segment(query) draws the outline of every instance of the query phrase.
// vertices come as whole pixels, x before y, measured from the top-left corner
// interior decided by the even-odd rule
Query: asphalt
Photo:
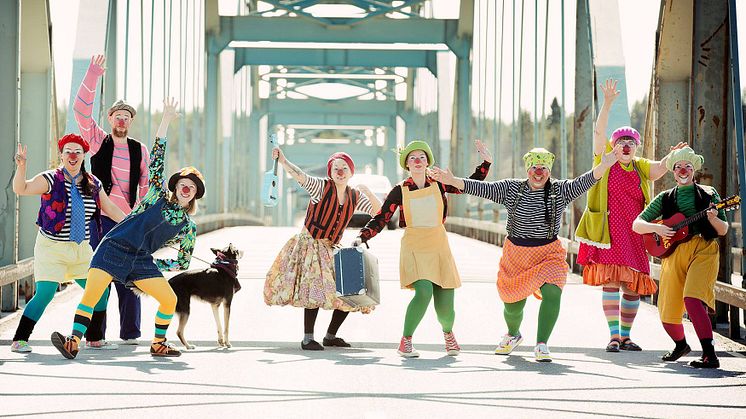
[[[690,323],[685,322],[686,336],[695,351],[679,362],[665,363],[659,357],[673,346],[660,324],[656,307],[643,302],[631,334],[643,352],[605,353],[608,331],[601,307],[600,290],[580,284],[579,278],[572,274],[564,291],[561,314],[549,344],[554,357],[553,363],[537,363],[533,354],[539,301],[529,299],[522,329],[526,341],[509,357],[492,353],[505,328],[495,282],[500,248],[449,233],[449,240],[465,284],[456,293],[456,323],[454,331],[463,351],[456,357],[446,356],[439,326],[431,307],[413,338],[421,358],[405,360],[396,354],[405,311],[412,293],[398,288],[398,242],[402,231],[386,231],[371,241],[371,250],[380,258],[382,303],[370,315],[352,313],[338,333],[354,347],[313,352],[300,350],[302,309],[265,306],[262,297],[264,275],[284,242],[298,229],[292,228],[234,227],[199,236],[195,256],[211,261],[210,247],[221,247],[230,241],[246,252],[239,265],[242,288],[233,301],[229,350],[219,348],[210,306],[195,301],[186,334],[197,347],[178,358],[156,359],[149,355],[147,342],[152,335],[156,302],[151,298],[143,299],[143,337],[139,346],[123,346],[113,351],[83,350],[74,361],[65,360],[48,341],[53,330],[69,333],[81,291],[75,284],[54,298],[29,341],[34,351],[28,355],[12,353],[9,347],[19,317],[17,313],[0,320],[0,416],[123,417],[150,415],[165,417],[358,418],[532,417],[576,417],[602,415],[609,417],[743,417],[746,410],[746,348],[717,334],[716,344],[722,367],[717,370],[696,370],[685,363],[699,356],[699,344]],[[117,343],[118,317],[115,291],[110,302],[108,339]],[[315,334],[321,340],[332,313],[320,313]],[[176,342],[174,322],[169,330],[169,339]],[[356,231],[347,231],[343,243],[351,241]],[[205,267],[197,259],[192,268]]]

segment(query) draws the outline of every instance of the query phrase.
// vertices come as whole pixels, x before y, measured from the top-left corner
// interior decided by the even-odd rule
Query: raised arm
[[[606,132],[608,124],[609,112],[614,101],[618,98],[620,91],[616,90],[618,81],[613,79],[609,79],[600,85],[600,87],[604,97],[604,102],[599,112],[594,130],[594,147],[593,149],[594,155],[599,155],[605,151],[606,143],[608,140],[606,136]]]
[[[166,193],[163,176],[166,145],[166,140],[165,136],[170,122],[178,117],[176,110],[177,102],[171,98],[164,101],[164,110],[163,114],[150,155],[150,161],[148,169],[148,190],[145,196],[141,200],[138,212],[150,206],[160,198],[165,197]]]
[[[90,145],[90,154],[95,155],[98,151],[104,138],[106,133],[96,122],[92,116],[92,111],[98,80],[105,73],[105,57],[102,55],[95,55],[92,58],[88,69],[78,90],[73,106],[74,115],[81,135]]]
[[[122,210],[115,204],[111,200],[104,190],[102,188],[99,193],[99,196],[101,208],[105,212],[107,216],[117,223],[121,222],[126,216]]]
[[[17,169],[13,178],[13,192],[20,196],[33,195],[40,195],[49,192],[49,184],[40,173],[30,180],[26,180],[27,147],[19,143],[17,146],[17,152],[15,156],[15,160],[17,165]]]
[[[375,216],[379,212],[382,205],[381,200],[366,186],[361,184],[356,187],[361,193],[360,199],[357,204],[356,209],[363,211],[371,215],[371,216]]]
[[[650,170],[649,177],[651,181],[655,181],[661,178],[667,171],[666,163],[669,157],[671,151],[673,151],[687,146],[689,144],[685,142],[679,142],[677,145],[670,147],[670,152],[659,161],[650,161]]]
[[[298,167],[287,160],[282,151],[278,146],[273,149],[273,159],[277,159],[279,164],[281,164],[286,172],[292,176],[300,185],[304,185],[307,179],[307,175]]]

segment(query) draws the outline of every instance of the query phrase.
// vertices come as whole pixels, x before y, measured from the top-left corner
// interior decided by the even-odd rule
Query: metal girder
[[[361,9],[367,13],[362,17],[330,17],[316,16],[304,9],[320,4],[328,3],[337,4],[341,2],[329,2],[314,0],[264,0],[264,2],[273,6],[273,8],[257,13],[260,16],[270,13],[278,13],[278,11],[288,13],[292,13],[313,22],[326,25],[335,26],[346,26],[355,25],[378,16],[390,13],[397,13],[405,15],[411,18],[421,18],[416,14],[403,11],[402,9],[409,7],[415,8],[425,0],[405,0],[400,2],[396,6],[378,1],[360,0],[352,0],[347,2]]]
[[[698,175],[700,183],[713,186],[723,197],[735,192],[735,182],[731,183],[735,169],[729,132],[734,128],[731,116],[729,80],[730,76],[730,43],[727,0],[699,0],[694,3],[692,67],[692,95],[690,111],[691,143],[692,147],[705,158]],[[730,283],[732,269],[731,234],[727,234],[720,239],[721,248],[719,262],[718,281]],[[724,322],[728,321],[728,305],[718,302],[716,309],[718,321]],[[731,333],[738,334],[739,324],[737,317],[731,321]],[[735,310],[736,317],[739,311]]]
[[[464,54],[462,50],[457,56],[454,98],[454,115],[452,127],[450,167],[457,176],[468,176],[468,169],[470,165],[472,127],[471,80],[472,68],[470,54]],[[460,18],[469,21],[473,21],[474,8],[473,1],[461,1]],[[453,201],[450,206],[452,215],[463,216],[466,212],[466,200],[461,199]],[[460,41],[471,48],[472,42],[472,36],[470,31],[460,27]]]
[[[0,153],[5,157],[5,162],[0,165],[0,177],[3,181],[2,185],[3,189],[0,194],[0,266],[12,264],[17,261],[15,237],[17,223],[16,212],[16,196],[13,192],[11,182],[15,169],[15,164],[10,162],[9,156],[13,156],[17,151],[19,112],[18,104],[20,56],[19,52],[20,32],[20,1],[6,1],[0,3],[0,49],[5,52],[0,63],[0,91],[5,99],[0,103]],[[9,284],[0,288],[0,309],[7,311],[15,310],[17,306],[17,288],[15,284]]]
[[[360,113],[362,114],[336,114],[324,113],[302,112],[301,113],[273,112],[271,115],[272,124],[279,125],[284,125],[301,124],[306,125],[310,124],[323,125],[362,126],[374,127],[379,126],[390,126],[393,122],[395,115]]]
[[[659,23],[654,73],[653,108],[655,113],[647,118],[652,127],[648,130],[652,138],[646,139],[645,149],[646,155],[663,157],[671,147],[681,141],[690,142],[690,94],[692,62],[692,50],[693,0],[684,0],[672,1],[668,0],[661,3],[661,19]],[[669,176],[665,176],[654,184],[656,191],[665,190],[675,186],[675,181]]]
[[[318,49],[296,48],[235,48],[234,72],[238,72],[244,65],[282,65],[328,67],[407,67],[414,68],[418,67],[427,68],[437,78],[436,51],[430,50],[389,50],[367,49]]]
[[[594,80],[590,15],[588,0],[576,0],[576,32],[575,85],[573,145],[573,157],[572,176],[577,176],[590,169],[593,162],[592,149],[594,117]],[[572,224],[569,229],[574,235],[575,223],[581,216],[586,204],[585,196],[575,200],[572,207]],[[525,173],[521,164],[521,171]]]
[[[217,189],[218,181],[217,158],[216,154],[217,142],[217,138],[221,135],[219,127],[220,104],[217,95],[220,90],[219,73],[219,62],[217,53],[207,52],[205,94],[205,129],[204,133],[205,145],[205,153],[203,162],[205,170],[205,176],[206,190],[218,195],[219,191]],[[218,199],[207,199],[204,203],[208,212],[216,212],[219,206]]]
[[[51,125],[51,113],[56,110],[56,104],[52,102],[52,58],[51,43],[48,30],[49,24],[48,11],[46,7],[46,0],[26,0],[21,3],[21,37],[20,48],[21,52],[20,101],[20,116],[19,125],[21,141],[28,147],[28,162],[26,172],[28,180],[40,172],[48,169],[57,156],[50,156]],[[39,196],[19,197],[18,234],[18,260],[33,256],[36,237],[36,229],[28,227],[35,225],[39,206]]]
[[[399,19],[381,18],[351,27],[333,28],[303,19],[288,17],[220,16],[220,33],[210,41],[209,47],[221,50],[229,45],[230,41],[259,42],[257,41],[319,43],[341,43],[389,44],[393,43],[416,44],[449,44],[455,37],[458,20],[448,19]]]
[[[391,100],[382,101],[376,100],[368,100],[346,99],[331,101],[319,99],[283,99],[269,98],[262,101],[263,111],[267,113],[305,113],[310,111],[320,114],[336,114],[345,115],[352,114],[356,115],[371,114],[379,114],[394,116],[399,112],[399,102]]]

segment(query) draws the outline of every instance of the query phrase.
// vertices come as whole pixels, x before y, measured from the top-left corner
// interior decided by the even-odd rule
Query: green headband
[[[426,142],[419,140],[414,140],[407,144],[407,146],[399,151],[399,156],[400,166],[405,170],[409,170],[406,165],[406,160],[409,154],[414,151],[419,150],[424,151],[428,159],[428,167],[433,165],[434,161],[433,154],[430,147]]]
[[[549,151],[543,148],[533,148],[524,155],[523,158],[526,171],[531,167],[535,165],[542,165],[547,167],[551,171],[553,164],[555,160],[555,155]]]
[[[687,146],[680,149],[674,150],[669,153],[668,158],[666,162],[666,166],[669,171],[673,171],[673,167],[676,162],[682,161],[686,161],[690,162],[693,166],[695,170],[699,170],[703,164],[704,160],[703,156],[696,154],[693,149]]]

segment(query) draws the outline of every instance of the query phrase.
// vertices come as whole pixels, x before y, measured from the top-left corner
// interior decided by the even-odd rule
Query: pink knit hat
[[[635,129],[628,126],[624,126],[617,129],[613,132],[611,136],[611,141],[613,145],[618,139],[624,137],[628,137],[633,138],[637,145],[641,145],[640,133]]]

